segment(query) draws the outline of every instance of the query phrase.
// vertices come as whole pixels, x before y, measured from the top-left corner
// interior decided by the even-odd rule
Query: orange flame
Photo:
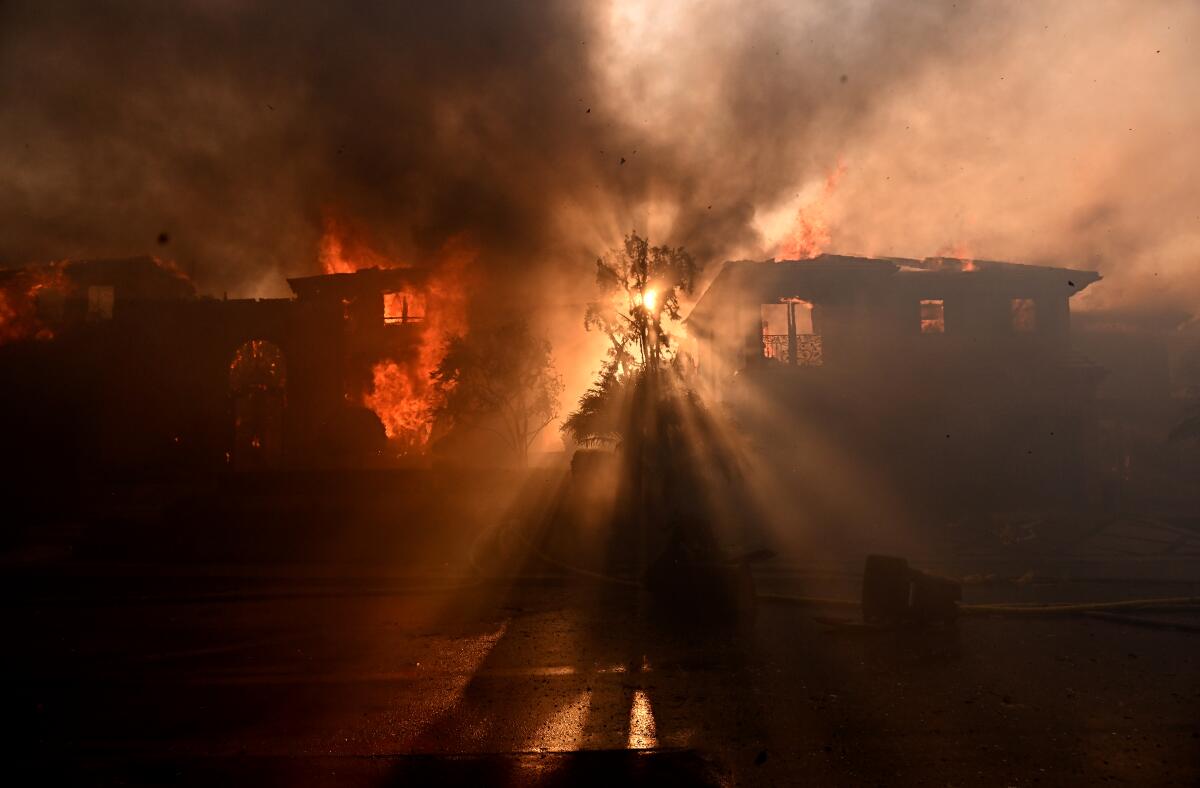
[[[367,243],[355,240],[363,235],[357,226],[352,228],[350,221],[327,214],[324,221],[324,231],[319,246],[319,258],[323,271],[327,274],[346,274],[373,267],[385,268],[409,267],[391,260],[375,251]]]
[[[973,254],[968,244],[964,242],[957,242],[945,247],[938,251],[937,256],[943,258],[959,261],[961,271],[968,272],[977,270]]]
[[[361,402],[379,417],[389,438],[401,453],[419,453],[427,447],[432,435],[436,412],[442,403],[441,394],[433,384],[432,375],[444,359],[449,338],[467,333],[467,269],[478,253],[472,246],[459,240],[452,240],[445,245],[437,257],[424,267],[431,272],[422,293],[412,288],[400,292],[384,294],[384,320],[403,334],[395,351],[373,363],[371,390],[361,394]],[[320,261],[326,273],[349,273],[366,268],[387,268],[408,267],[378,253],[365,244],[349,241],[345,224],[328,220],[320,246]]]
[[[399,442],[404,451],[419,450],[428,442],[432,429],[432,414],[436,404],[429,395],[419,373],[415,374],[411,365],[402,365],[390,359],[375,363],[372,369],[373,389],[363,397],[363,403],[378,415],[384,426],[388,438]]]
[[[14,273],[13,277],[0,284],[0,344],[32,339],[45,341],[54,337],[54,331],[48,323],[44,301],[48,295],[55,294],[61,299],[65,297],[68,283],[60,265],[53,264],[28,268]]]
[[[380,417],[389,438],[397,442],[403,452],[419,451],[427,445],[431,436],[435,413],[442,403],[440,392],[434,387],[431,376],[444,359],[449,338],[466,334],[468,327],[466,316],[466,268],[476,252],[462,244],[453,242],[444,247],[433,276],[428,281],[425,302],[429,306],[422,321],[416,324],[420,331],[415,354],[407,359],[386,358],[373,366],[373,390],[364,397],[364,403]]]
[[[832,196],[846,170],[845,163],[839,160],[837,166],[828,173],[820,196],[800,206],[793,221],[792,227],[779,244],[775,257],[776,261],[814,258],[823,253],[831,242],[831,233],[827,216],[827,202]]]

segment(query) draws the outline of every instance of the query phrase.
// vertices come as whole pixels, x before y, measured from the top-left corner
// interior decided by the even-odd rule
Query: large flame
[[[845,164],[839,161],[836,167],[827,174],[821,193],[815,198],[805,203],[799,207],[793,221],[792,227],[780,242],[775,257],[775,261],[807,259],[821,255],[828,247],[832,238],[827,212],[827,203],[834,193],[841,178],[846,170]]]
[[[389,358],[376,363],[373,368],[373,390],[364,397],[364,403],[380,417],[389,438],[397,442],[403,452],[419,451],[427,445],[431,436],[436,411],[442,403],[440,392],[434,387],[431,376],[445,357],[448,342],[451,337],[464,335],[468,328],[466,313],[466,268],[475,253],[465,245],[451,242],[444,247],[426,289],[424,319],[414,325],[420,333],[415,353],[405,358]]]
[[[390,324],[400,324],[412,342],[402,342],[396,353],[373,363],[371,389],[361,394],[361,402],[379,417],[388,436],[401,454],[419,453],[427,447],[432,435],[436,412],[442,403],[441,394],[434,385],[432,375],[445,357],[448,342],[451,337],[464,335],[468,328],[466,294],[467,269],[477,251],[469,244],[456,239],[446,243],[437,257],[421,267],[431,272],[423,291],[385,294],[384,314]],[[349,273],[366,268],[395,268],[408,266],[378,253],[367,244],[353,240],[344,223],[328,220],[320,246],[320,262],[327,273]]]
[[[409,267],[376,252],[369,244],[361,240],[361,231],[347,220],[327,214],[324,221],[324,232],[319,245],[319,261],[325,274],[347,274],[363,269],[376,267],[385,268]]]

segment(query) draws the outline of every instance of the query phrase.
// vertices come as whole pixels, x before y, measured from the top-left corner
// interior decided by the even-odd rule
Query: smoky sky
[[[174,259],[207,292],[280,296],[285,276],[317,273],[317,246],[326,218],[340,218],[375,248],[400,260],[427,260],[451,238],[470,238],[489,292],[527,298],[550,288],[570,302],[588,281],[593,257],[634,228],[713,263],[730,257],[769,257],[797,210],[810,203],[831,170],[845,170],[836,192],[819,198],[835,252],[922,256],[964,249],[972,256],[1099,268],[1111,286],[1102,303],[1175,303],[1200,294],[1195,275],[1200,206],[1191,176],[1198,164],[1200,46],[1194,3],[752,2],[354,2],[7,2],[0,3],[0,263],[151,253]]]

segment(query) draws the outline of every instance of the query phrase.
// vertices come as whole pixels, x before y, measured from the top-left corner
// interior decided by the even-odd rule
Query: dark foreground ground
[[[820,611],[774,602],[760,604],[756,619],[740,630],[698,626],[650,611],[638,590],[592,580],[544,577],[473,585],[450,577],[365,576],[335,568],[258,571],[210,566],[172,569],[168,577],[139,567],[75,565],[5,572],[2,691],[9,785],[862,785],[1195,785],[1200,774],[1200,635],[1086,619],[969,618],[948,629],[888,632],[828,628],[812,620]],[[846,596],[854,578],[782,574],[772,579],[776,592]],[[1107,585],[1095,591],[1109,597],[1163,590]],[[1077,582],[1069,590],[1073,598],[1092,594]]]

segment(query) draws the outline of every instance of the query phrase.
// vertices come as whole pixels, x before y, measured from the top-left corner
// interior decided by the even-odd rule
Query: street
[[[440,784],[919,785],[1192,784],[1200,766],[1200,672],[1195,635],[1087,619],[965,618],[953,627],[911,631],[876,631],[818,624],[811,608],[763,601],[752,623],[700,627],[654,613],[640,591],[588,579],[533,577],[504,583],[441,579],[276,576],[256,581],[199,573],[168,586],[156,579],[139,589],[125,571],[121,582],[83,573],[10,591],[6,607],[5,714],[21,784],[210,785],[214,784],[378,786]],[[847,580],[826,595],[843,595]]]

